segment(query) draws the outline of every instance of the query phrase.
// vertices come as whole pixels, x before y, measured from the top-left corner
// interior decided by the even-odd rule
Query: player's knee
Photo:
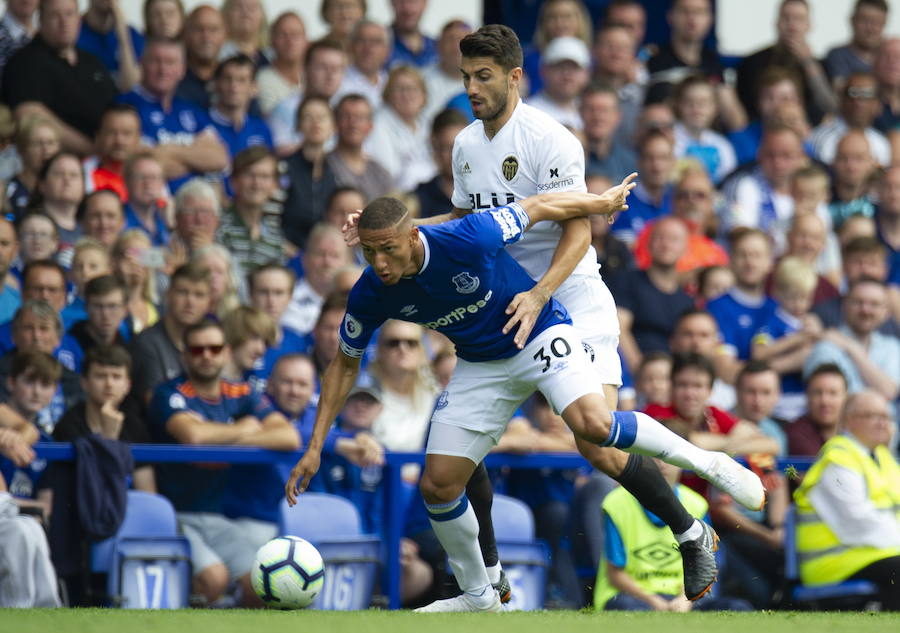
[[[609,435],[612,419],[610,413],[605,410],[590,410],[583,415],[582,421],[581,436],[591,442],[596,443],[600,443],[605,442]]]
[[[464,489],[464,482],[458,482],[439,477],[426,472],[422,477],[419,485],[424,501],[428,504],[436,504],[449,503],[458,498],[462,493]]]
[[[212,603],[224,594],[227,588],[229,579],[229,573],[227,567],[222,563],[216,563],[202,569],[199,573],[194,576],[194,584],[196,593],[204,595],[208,602]]]

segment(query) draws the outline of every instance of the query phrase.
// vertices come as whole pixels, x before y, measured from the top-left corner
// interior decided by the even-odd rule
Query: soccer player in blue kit
[[[657,457],[698,473],[748,508],[759,509],[766,500],[760,478],[724,454],[700,450],[641,412],[610,412],[587,354],[564,306],[551,297],[542,308],[525,340],[517,342],[517,330],[507,330],[507,307],[516,295],[535,286],[534,280],[503,248],[522,239],[525,231],[544,220],[559,221],[592,214],[610,214],[623,209],[635,175],[601,195],[574,193],[540,195],[441,225],[414,227],[407,209],[397,200],[382,197],[369,204],[359,218],[359,238],[369,266],[352,290],[340,332],[340,351],[325,373],[313,434],[303,457],[294,468],[284,490],[291,506],[318,470],[324,439],[358,375],[360,359],[374,331],[388,318],[417,319],[421,325],[442,332],[456,345],[459,361],[450,382],[433,415],[420,487],[434,531],[446,551],[463,595],[424,606],[421,611],[499,611],[501,599],[489,579],[478,540],[479,524],[464,492],[473,471],[499,439],[516,408],[538,388],[580,440]]]

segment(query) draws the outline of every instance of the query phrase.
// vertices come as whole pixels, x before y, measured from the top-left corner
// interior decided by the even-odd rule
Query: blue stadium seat
[[[174,508],[164,496],[138,491],[129,491],[125,518],[116,535],[93,546],[91,553],[91,571],[108,574],[107,590],[111,605],[129,608],[183,608],[188,606],[191,581],[190,546],[186,539],[178,534]]]
[[[801,583],[799,576],[799,567],[796,547],[795,516],[796,508],[792,505],[788,510],[785,522],[785,577],[791,584],[791,600],[799,606],[804,605],[821,607],[822,601],[840,599],[859,599],[860,601],[877,596],[878,590],[874,584],[864,580],[850,580],[845,582],[822,585],[808,586]]]
[[[512,599],[507,608],[515,610],[538,610],[543,608],[545,596],[547,571],[550,563],[550,551],[546,543],[535,539],[535,530],[533,514],[528,506],[520,500],[504,495],[496,494],[493,501],[492,516],[500,560],[512,587]]]
[[[369,608],[374,589],[377,570],[380,563],[381,543],[377,536],[361,534],[361,521],[356,507],[343,497],[324,493],[313,493],[307,492],[299,496],[297,505],[291,509],[283,499],[280,508],[279,532],[284,535],[293,535],[307,540],[317,547],[325,562],[325,577],[322,591],[312,604],[313,608],[324,610],[356,610]]]

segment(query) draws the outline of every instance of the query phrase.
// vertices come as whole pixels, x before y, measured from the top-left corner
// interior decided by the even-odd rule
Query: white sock
[[[479,525],[474,512],[470,506],[467,498],[464,494],[449,504],[426,504],[430,521],[435,533],[448,555],[449,561],[459,586],[476,603],[483,602],[488,605],[493,599],[494,593],[489,580],[478,541]]]
[[[635,453],[657,457],[666,462],[688,470],[692,470],[701,475],[707,473],[715,458],[715,453],[701,449],[671,431],[651,417],[641,412],[633,411],[613,411],[609,437],[603,445],[613,446],[629,453]]]
[[[497,584],[500,580],[501,566],[499,562],[497,564],[490,566],[486,567],[487,572],[489,580],[492,585]]]
[[[690,528],[686,531],[679,534],[675,534],[676,541],[680,544],[697,539],[702,535],[702,526],[700,522],[695,519]]]

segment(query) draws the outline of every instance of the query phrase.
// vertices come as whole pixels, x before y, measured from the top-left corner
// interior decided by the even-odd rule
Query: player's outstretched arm
[[[611,188],[599,195],[594,194],[569,192],[546,194],[531,196],[519,202],[528,214],[530,219],[529,227],[540,221],[548,221],[562,222],[572,218],[593,215],[608,215],[628,209],[627,198],[631,191],[636,185],[637,172],[626,177],[620,184]]]
[[[321,381],[322,389],[317,409],[314,429],[305,453],[292,470],[285,488],[286,497],[290,506],[296,505],[297,494],[306,490],[310,481],[319,469],[321,453],[326,436],[356,380],[360,366],[360,359],[348,356],[340,349],[335,358],[327,368]]]

